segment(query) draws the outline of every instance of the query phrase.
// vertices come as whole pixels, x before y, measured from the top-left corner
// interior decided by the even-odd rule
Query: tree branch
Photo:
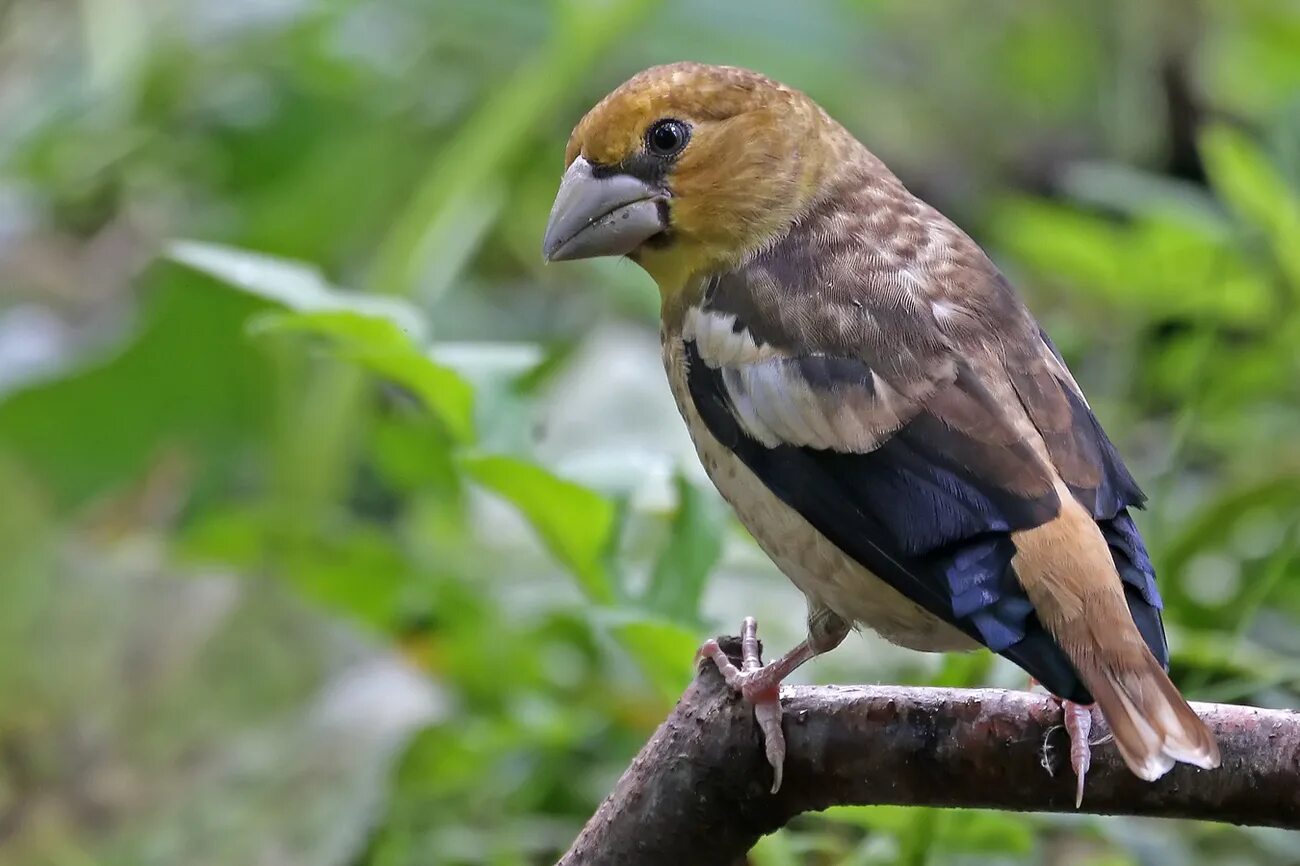
[[[642,750],[559,863],[563,866],[594,864],[722,864],[737,861],[761,836],[780,828],[798,814],[840,804],[890,804],[1073,812],[1074,784],[1059,707],[1047,696],[1015,691],[880,687],[795,687],[782,690],[788,751],[782,790],[770,795],[771,775],[750,710],[728,691],[713,665],[705,663],[672,712]],[[1218,704],[1193,704],[1217,736],[1224,760],[1213,772],[1180,765],[1156,783],[1145,783],[1129,773],[1112,744],[1095,746],[1083,807],[1083,812],[1187,818],[1300,829],[1300,714]],[[1094,730],[1094,742],[1107,732],[1100,720]]]

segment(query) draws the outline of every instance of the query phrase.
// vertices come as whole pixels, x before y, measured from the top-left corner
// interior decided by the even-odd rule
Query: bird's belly
[[[665,345],[665,361],[672,390],[707,474],[758,544],[788,578],[805,594],[811,606],[824,606],[844,619],[870,628],[892,643],[922,651],[970,650],[979,646],[971,638],[901,594],[839,549],[790,506],[779,500],[740,459],[716,440],[695,410],[687,389],[684,364],[674,363],[671,346]]]

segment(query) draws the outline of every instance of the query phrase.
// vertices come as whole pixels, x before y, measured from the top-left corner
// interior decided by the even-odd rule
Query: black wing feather
[[[1012,569],[1013,546],[1010,531],[1040,524],[1060,507],[1054,496],[1023,498],[978,481],[968,467],[952,460],[950,449],[930,447],[925,441],[946,432],[952,442],[962,437],[935,420],[914,421],[874,451],[861,455],[787,445],[767,446],[745,433],[735,416],[720,372],[703,363],[694,344],[687,342],[688,383],[694,405],[713,436],[742,460],[769,489],[848,555],[922,607],[1020,665],[1054,694],[1084,703],[1091,700],[1065,654],[1039,622]]]

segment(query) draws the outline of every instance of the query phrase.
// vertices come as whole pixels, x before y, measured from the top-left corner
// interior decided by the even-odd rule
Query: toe
[[[786,750],[784,737],[781,724],[782,718],[782,708],[778,697],[773,700],[768,700],[754,704],[755,718],[764,738],[766,758],[773,769],[774,775],[771,792],[775,794],[780,788],[783,778],[783,768]]]
[[[1091,748],[1089,740],[1092,720],[1090,707],[1077,704],[1066,700],[1062,705],[1065,726],[1070,739],[1070,760],[1072,769],[1076,777],[1076,809],[1081,808],[1086,777],[1091,761]]]

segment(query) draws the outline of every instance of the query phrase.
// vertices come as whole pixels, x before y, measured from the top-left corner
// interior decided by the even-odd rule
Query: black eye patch
[[[592,173],[596,178],[619,174],[631,176],[650,184],[661,187],[675,157],[679,155],[689,141],[691,132],[689,125],[684,122],[673,119],[663,119],[652,124],[646,131],[644,148],[613,164],[592,163]]]
[[[671,164],[660,158],[643,152],[638,152],[615,164],[609,165],[592,163],[592,175],[597,178],[620,174],[628,175],[653,185],[661,185]]]

